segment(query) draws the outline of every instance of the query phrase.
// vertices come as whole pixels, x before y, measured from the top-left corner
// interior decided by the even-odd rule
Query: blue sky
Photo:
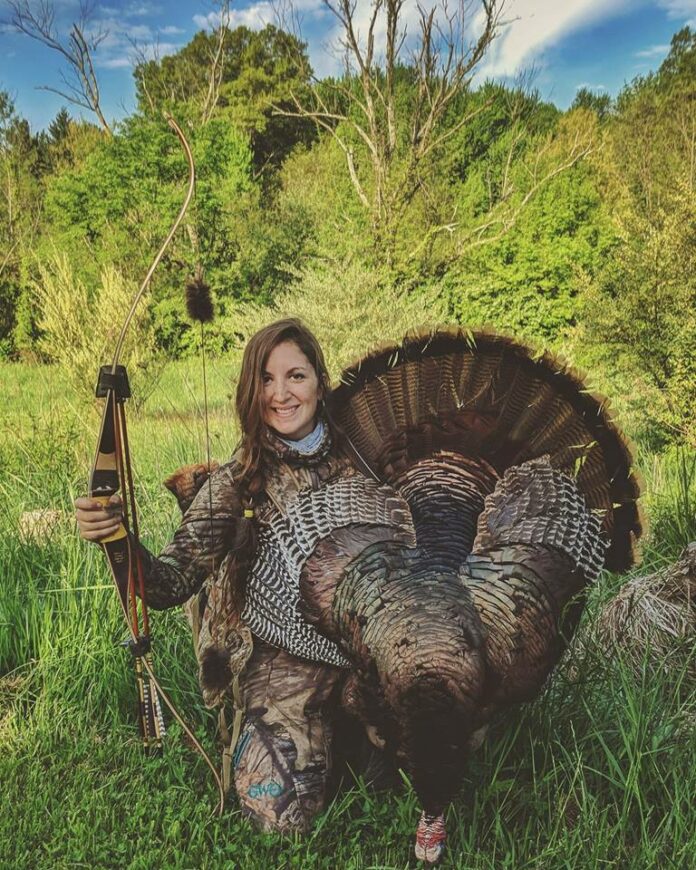
[[[483,64],[478,77],[509,79],[532,67],[536,70],[534,83],[543,96],[565,109],[581,85],[614,96],[625,82],[658,67],[667,52],[672,34],[686,24],[696,28],[696,0],[507,0],[505,18],[507,22]],[[108,32],[95,57],[106,117],[115,120],[134,110],[132,39],[148,54],[167,54],[186,44],[198,29],[215,27],[216,15],[211,3],[145,0],[110,0],[96,3],[93,24]],[[60,86],[61,60],[59,54],[4,26],[0,32],[0,89],[10,92],[19,113],[29,119],[34,130],[45,127],[66,100],[57,95],[38,89],[42,85]],[[296,0],[314,69],[320,75],[339,71],[336,57],[327,49],[337,38],[336,22],[320,0]],[[256,28],[274,19],[270,2],[237,0],[232,7],[232,27],[241,24]],[[54,0],[58,31],[66,33],[79,8],[79,0]],[[406,0],[404,19],[410,33],[416,33],[416,0]],[[365,21],[370,5],[369,0],[358,0],[358,23]]]

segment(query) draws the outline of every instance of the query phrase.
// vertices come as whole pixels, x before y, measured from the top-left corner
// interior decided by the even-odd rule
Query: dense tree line
[[[221,324],[209,339],[219,351],[235,342],[232,312],[243,303],[266,305],[302,282],[303,271],[321,264],[328,292],[348,263],[359,262],[382,287],[403,295],[434,294],[454,320],[473,326],[488,324],[563,350],[581,364],[597,367],[600,383],[629,396],[625,408],[640,420],[649,407],[652,423],[637,432],[656,441],[695,439],[696,343],[696,34],[687,27],[673,36],[670,53],[656,72],[628,83],[615,100],[582,89],[569,110],[561,112],[531,89],[488,83],[474,89],[463,75],[430,119],[416,62],[395,61],[391,75],[367,83],[358,71],[336,80],[314,81],[302,41],[270,25],[260,32],[243,28],[198,34],[176,54],[136,65],[137,110],[111,131],[73,117],[63,108],[45,131],[33,133],[6,93],[0,93],[0,355],[52,359],[51,324],[37,303],[54,277],[68,295],[71,281],[85,289],[81,305],[95,304],[108,271],[110,286],[132,287],[138,280],[180,205],[186,170],[184,156],[161,115],[169,110],[184,124],[195,154],[198,177],[195,201],[156,279],[145,326],[159,348],[171,356],[186,353],[192,340],[181,302],[183,284],[200,264],[214,292]],[[384,108],[365,114],[372,94],[379,94]]]

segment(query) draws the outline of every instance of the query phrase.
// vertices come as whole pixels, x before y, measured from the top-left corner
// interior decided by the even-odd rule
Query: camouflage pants
[[[254,650],[240,681],[245,710],[245,717],[232,761],[234,781],[243,814],[251,819],[261,830],[283,832],[307,831],[316,815],[324,809],[328,797],[332,763],[332,721],[337,702],[335,689],[344,672],[333,666],[304,661],[255,638]]]

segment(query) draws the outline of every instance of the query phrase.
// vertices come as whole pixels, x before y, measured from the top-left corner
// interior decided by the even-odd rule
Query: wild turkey
[[[579,376],[548,354],[538,355],[514,341],[492,334],[445,331],[406,338],[401,345],[370,354],[345,372],[333,396],[333,411],[356,451],[379,478],[399,492],[411,508],[417,546],[379,540],[354,556],[354,548],[340,559],[348,534],[337,531],[307,559],[300,586],[307,618],[338,643],[355,665],[344,689],[344,705],[364,722],[370,735],[409,773],[423,808],[415,845],[419,859],[438,860],[444,840],[444,809],[460,789],[469,746],[477,731],[504,705],[532,699],[542,688],[582,610],[581,590],[596,578],[602,567],[621,572],[634,564],[641,525],[637,504],[639,490],[626,443],[608,417],[603,400],[590,395]],[[327,569],[327,554],[332,552],[338,570]]]
[[[633,564],[641,525],[637,504],[639,493],[627,445],[608,417],[604,403],[586,390],[580,377],[549,355],[539,355],[502,336],[453,330],[406,338],[402,344],[371,354],[346,371],[332,397],[331,411],[374,480],[359,473],[338,481],[316,495],[301,490],[282,518],[276,540],[287,540],[284,562],[289,583],[298,583],[301,613],[352,667],[343,690],[343,706],[364,723],[368,736],[411,776],[423,810],[415,840],[418,858],[437,861],[444,845],[444,810],[460,789],[469,748],[493,714],[510,704],[534,698],[546,680],[582,610],[582,590],[604,567],[621,572]]]

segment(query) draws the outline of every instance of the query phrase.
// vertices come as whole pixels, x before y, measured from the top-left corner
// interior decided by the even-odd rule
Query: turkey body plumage
[[[569,609],[570,602],[598,572],[606,545],[599,534],[600,520],[589,511],[573,482],[542,458],[511,469],[486,499],[470,498],[480,508],[475,536],[452,516],[449,537],[436,544],[426,523],[424,539],[413,546],[374,529],[371,542],[349,561],[326,563],[326,545],[306,562],[305,577],[322,570],[323,583],[301,584],[307,616],[322,632],[340,644],[355,667],[344,689],[344,707],[357,716],[411,777],[426,814],[439,816],[460,787],[470,739],[502,706],[535,698],[559,656],[580,611],[579,600]],[[423,481],[420,493],[422,509],[427,506],[427,481]],[[470,499],[463,499],[461,509],[466,516],[470,513]],[[437,480],[432,495],[436,501],[443,495]]]
[[[435,861],[442,850],[443,828],[428,847],[428,834],[461,787],[469,749],[477,731],[505,706],[533,699],[545,683],[582,611],[582,592],[605,565],[619,571],[633,564],[641,524],[636,503],[639,493],[627,445],[606,414],[603,401],[590,395],[579,377],[548,356],[535,357],[529,350],[503,337],[449,331],[406,339],[402,345],[373,354],[345,373],[334,395],[334,412],[360,459],[408,505],[413,522],[413,541],[403,527],[377,523],[339,527],[323,538],[301,568],[300,589],[304,616],[343,650],[354,666],[343,691],[343,706],[364,723],[369,736],[409,774],[424,810],[416,848],[420,857]]]

